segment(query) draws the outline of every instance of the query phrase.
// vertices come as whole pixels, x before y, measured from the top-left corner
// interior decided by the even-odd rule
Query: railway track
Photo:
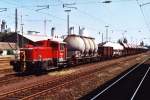
[[[149,84],[148,84],[150,81],[149,76],[150,78],[150,58],[147,60],[146,60],[140,64],[136,66],[130,70],[129,70],[121,75],[110,81],[101,87],[98,88],[89,94],[81,98],[81,100],[146,100],[150,99],[149,92]]]
[[[83,73],[81,72],[78,74],[73,74],[75,75],[71,74],[66,76],[64,76],[60,78],[60,77],[53,80],[46,80],[43,82],[38,83],[34,83],[31,85],[30,86],[18,89],[17,89],[13,91],[7,92],[9,93],[0,94],[0,99],[4,100],[11,99],[15,99],[13,98],[17,99],[21,99],[25,98],[32,97],[33,94],[35,96],[36,93],[41,93],[41,91],[44,91],[48,89],[53,88],[57,86],[61,83],[62,84],[61,82],[65,82],[65,83],[69,81],[71,81],[77,79],[82,76],[88,75],[88,74],[96,72],[102,70],[100,69],[94,69],[92,72],[89,68],[87,71]],[[105,66],[105,68],[109,68],[107,67]],[[112,65],[114,65],[113,63]],[[116,63],[115,64],[116,66]]]
[[[33,75],[23,76],[17,76],[17,75],[13,73],[14,74],[9,74],[2,77],[0,77],[0,86],[6,86],[6,85],[15,83],[25,80],[30,79],[34,77]]]
[[[16,83],[22,81],[26,79],[29,79],[33,77],[33,75],[17,75],[14,73],[10,74],[9,74],[2,76],[4,77],[0,77],[0,86],[8,85],[9,84]],[[114,63],[112,64],[107,65],[109,66],[113,66],[117,64],[118,63]],[[90,65],[91,65],[91,64],[90,63]]]
[[[37,97],[38,98],[40,96],[44,95],[44,94],[49,92],[50,90],[55,89],[59,87],[65,86],[66,84],[70,84],[76,80],[81,79],[87,79],[84,77],[90,77],[88,76],[92,75],[97,72],[108,68],[109,67],[111,67],[117,65],[119,66],[123,63],[118,62],[114,62],[116,63],[109,64],[106,66],[100,68],[96,68],[95,69],[96,65],[92,66],[94,68],[92,69],[88,69],[84,72],[81,71],[77,73],[67,75],[67,76],[60,77],[53,80],[46,80],[39,83],[34,83],[29,86],[22,88],[16,89],[12,91],[10,91],[6,93],[0,94],[0,98],[1,100],[14,99],[23,99],[25,100]],[[131,58],[123,60],[124,61],[126,61],[132,58],[133,60],[132,56]],[[84,64],[83,66],[85,66]]]
[[[9,74],[5,75],[2,77],[0,77],[0,86],[1,86],[14,83],[19,82],[25,79],[29,79],[34,76],[29,75],[31,76],[16,76],[16,75],[14,72],[13,74]],[[132,59],[136,57],[133,57],[135,56],[131,57],[127,59],[124,60],[123,58],[123,61],[127,61]],[[118,63],[115,63],[111,64],[106,65],[108,66],[113,66],[117,64]],[[81,65],[84,66],[90,65],[92,64],[88,64],[86,65]],[[67,68],[66,67],[66,69],[67,69]]]

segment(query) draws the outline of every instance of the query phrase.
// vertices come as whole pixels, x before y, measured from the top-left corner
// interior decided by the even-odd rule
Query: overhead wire
[[[150,26],[148,22],[147,21],[146,17],[142,8],[141,5],[138,0],[136,0],[137,4],[139,7],[142,15],[147,28],[148,28],[149,33],[150,31]]]
[[[13,2],[13,3],[5,0],[1,0],[0,2],[2,2],[12,5],[15,7],[19,5],[17,4]],[[14,6],[14,5],[15,5],[16,6]]]
[[[93,16],[93,15],[86,12],[82,10],[77,9],[79,12],[83,14],[88,16],[89,17],[93,20],[103,22],[105,24],[110,24],[105,21],[101,19],[96,17],[97,16]]]
[[[99,21],[104,23],[105,25],[106,23],[104,20],[103,20],[94,16],[93,15],[81,10],[78,9],[76,10],[83,14],[91,18],[91,19],[97,21],[95,22]],[[93,2],[92,1],[84,3],[83,4],[94,3],[100,3],[98,2]],[[76,0],[72,3],[75,3],[75,5],[81,4],[83,3],[80,3],[76,2],[78,1]],[[65,3],[63,2],[60,0],[59,0],[63,5]],[[90,28],[92,30],[96,30],[98,29]],[[107,23],[107,24],[108,24],[109,23]]]
[[[79,10],[82,13],[86,14],[87,16],[91,17],[91,19],[93,19],[97,21],[97,20],[100,20],[101,22],[106,23],[105,21],[101,20],[93,16],[91,14],[89,14],[83,11]],[[42,14],[50,15],[52,17],[59,19],[60,20],[66,21],[66,19],[60,17],[57,17],[57,16],[48,13],[44,13],[44,12],[38,12],[38,13],[42,13]],[[32,11],[34,9],[28,8],[29,6],[21,6],[20,8],[25,8],[25,9],[28,8],[27,10],[31,9]],[[12,3],[12,2],[6,2],[12,5],[19,5],[15,3],[14,2]],[[61,4],[64,4],[64,2],[62,0],[58,0]],[[97,30],[93,28],[87,27],[90,28],[91,30]],[[31,6],[30,6],[31,7]],[[32,6],[33,7],[33,6]],[[34,6],[35,7],[35,6]],[[71,21],[72,22],[72,21]],[[74,23],[74,22],[73,22]]]
[[[52,17],[58,19],[62,21],[65,21],[66,23],[66,19],[64,18],[59,17],[52,14],[39,11],[36,13],[39,13],[51,16]],[[19,8],[24,8],[28,10],[34,10],[30,8],[27,7],[27,6],[23,6]],[[18,4],[10,2],[6,2],[12,5],[18,5]],[[88,28],[92,30],[96,30],[96,29],[88,27]],[[72,22],[77,25],[77,23],[72,21],[70,22]],[[59,1],[60,1],[61,0],[59,0]],[[62,3],[63,3],[63,2],[62,1]],[[33,6],[32,5],[32,7],[33,7]],[[14,6],[14,8],[15,8],[15,7]],[[18,7],[17,6],[17,8],[18,8]],[[32,20],[32,22],[33,22],[33,21]]]
[[[109,24],[109,23],[106,22],[88,13],[84,11],[78,9],[79,12],[84,14],[88,16],[92,19],[96,21],[99,20],[101,22],[105,23],[106,25],[106,23]],[[67,21],[66,20],[65,18],[62,18],[52,14],[43,12],[36,12],[39,13],[49,15],[50,15],[50,16],[63,21]],[[28,7],[37,7],[35,6],[21,6],[26,9],[27,7],[27,10],[34,10]],[[13,2],[8,2],[7,0],[7,3],[14,5],[19,5],[17,3]],[[83,2],[84,5],[85,4],[90,3],[88,4],[93,3],[91,2],[93,1],[89,1],[87,2]],[[79,2],[77,4],[77,0],[75,0],[75,2],[78,6],[78,4],[82,4],[83,3]],[[61,0],[57,0],[62,4],[65,3]],[[112,1],[115,2],[121,2],[122,0],[115,0],[117,1]],[[125,1],[134,1],[132,0],[123,0]],[[57,5],[49,5],[52,6],[59,6]],[[93,2],[94,3],[100,3],[98,2]],[[145,17],[144,13],[143,14]],[[91,28],[92,29],[93,31],[93,28]],[[4,2],[4,1],[3,0],[3,2]],[[71,20],[71,22],[72,22],[72,21]],[[74,22],[73,21],[73,23],[74,23]],[[96,29],[94,29],[94,30],[95,30]]]
[[[80,2],[82,1],[78,2],[76,1],[78,0],[73,1],[77,4],[75,5],[88,5],[97,4],[104,3],[105,0],[97,1],[88,1]],[[135,1],[133,0],[115,0],[117,1],[114,0],[110,3],[117,3],[126,2]],[[60,0],[58,0],[62,3],[64,3]]]

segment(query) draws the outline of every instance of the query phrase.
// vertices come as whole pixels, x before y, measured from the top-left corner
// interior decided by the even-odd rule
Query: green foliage
[[[120,38],[117,42],[121,44],[122,44],[122,42]]]
[[[9,49],[7,51],[7,55],[14,55],[14,54],[13,50]]]

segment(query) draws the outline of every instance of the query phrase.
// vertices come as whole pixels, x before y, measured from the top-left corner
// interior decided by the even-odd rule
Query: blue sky
[[[78,34],[78,27],[85,27],[88,32],[90,36],[95,37],[97,43],[101,42],[101,35],[98,34],[98,32],[104,33],[104,40],[105,38],[105,30],[106,30],[105,26],[109,24],[109,34],[110,40],[115,42],[116,41],[124,36],[127,37],[128,41],[136,44],[140,42],[138,41],[144,40],[145,44],[150,44],[150,15],[149,11],[150,7],[150,3],[149,5],[142,6],[142,9],[144,13],[145,18],[143,16],[138,5],[137,4],[136,0],[112,0],[112,3],[108,4],[100,3],[98,3],[104,1],[102,0],[0,0],[1,9],[2,8],[8,8],[8,10],[4,12],[0,12],[0,20],[5,19],[7,23],[8,27],[10,27],[13,31],[14,29],[14,21],[15,8],[18,8],[19,26],[19,31],[20,29],[20,17],[22,13],[24,26],[24,31],[32,30],[41,32],[41,34],[44,33],[44,19],[47,19],[47,34],[50,34],[50,30],[52,26],[56,28],[56,33],[60,35],[66,35],[67,30],[66,13],[63,11],[66,10],[62,7],[63,3],[76,3],[75,7],[77,7],[77,10],[73,9],[72,10],[70,14],[70,26],[74,26],[75,30],[75,33]],[[44,9],[37,12],[35,10],[39,9],[37,5],[50,5],[50,9]],[[149,0],[139,0],[139,3],[142,4],[149,2],[150,2]]]

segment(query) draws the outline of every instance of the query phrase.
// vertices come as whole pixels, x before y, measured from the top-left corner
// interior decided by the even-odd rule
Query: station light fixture
[[[111,3],[113,1],[107,0],[104,1],[100,3]]]

